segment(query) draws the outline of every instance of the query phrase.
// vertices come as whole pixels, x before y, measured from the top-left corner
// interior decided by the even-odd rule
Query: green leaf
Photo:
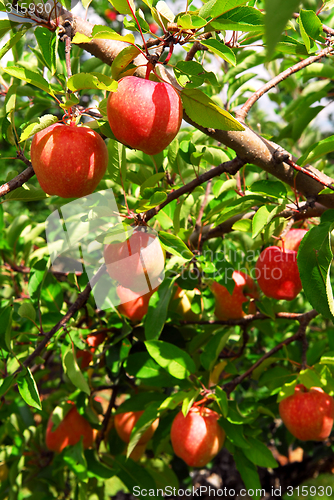
[[[243,433],[243,426],[241,425],[233,424],[227,420],[222,418],[219,421],[219,423],[223,428],[229,440],[230,441],[236,446],[242,448],[249,448],[250,446]]]
[[[84,89],[97,89],[110,91],[115,92],[117,89],[118,85],[116,81],[106,75],[99,73],[79,73],[74,75],[69,78],[67,85],[68,89],[74,92]]]
[[[236,7],[245,4],[248,0],[210,0],[201,7],[199,11],[199,15],[205,18],[209,17],[215,18]]]
[[[252,221],[252,235],[253,239],[256,238],[267,224],[268,218],[270,214],[270,210],[269,209],[266,205],[262,205],[255,214]]]
[[[307,50],[309,51],[311,47],[309,37],[313,40],[319,39],[323,41],[324,39],[322,35],[323,30],[322,29],[322,22],[313,10],[307,10],[301,9],[300,14],[298,20],[300,26],[302,37],[306,46]],[[304,32],[307,38],[307,42],[304,38],[303,34]]]
[[[128,46],[119,52],[113,62],[111,68],[111,75],[113,79],[118,80],[121,74],[126,68],[140,52],[139,48],[135,46]]]
[[[64,461],[69,467],[80,481],[83,481],[87,479],[87,463],[83,451],[82,441],[72,446],[66,447],[62,457]]]
[[[281,35],[284,30],[286,25],[298,7],[300,2],[299,0],[265,0],[266,15],[265,16],[265,31],[267,43],[267,58],[269,59],[272,55],[278,42],[280,41]]]
[[[334,320],[334,304],[333,293],[330,280],[330,273],[333,256],[330,244],[330,233],[333,229],[334,225],[330,222],[324,222],[317,226],[312,227],[305,235],[301,242],[297,256],[298,266],[301,280],[305,294],[311,305],[326,318]]]
[[[4,68],[3,69],[4,72],[14,77],[31,84],[53,96],[54,95],[54,91],[50,85],[39,73],[23,68],[12,66]]]
[[[165,279],[150,299],[148,311],[146,315],[144,324],[145,332],[145,338],[148,340],[160,338],[159,337],[166,321],[168,306],[171,298],[175,291],[174,284],[175,279]]]
[[[6,53],[16,45],[19,41],[26,33],[28,29],[27,27],[24,27],[18,31],[1,47],[0,52],[0,61]]]
[[[19,307],[18,312],[18,313],[20,317],[29,319],[34,322],[36,318],[36,310],[32,303],[30,302],[25,302]]]
[[[223,417],[226,418],[228,414],[228,398],[226,392],[217,385],[215,389],[215,394],[217,403],[219,406],[221,410]]]
[[[129,4],[127,0],[109,0],[109,1],[117,11],[121,14],[131,15],[131,10],[129,6],[130,3],[133,12],[135,12],[135,6],[133,0],[129,0]]]
[[[0,315],[0,346],[5,350],[11,351],[11,337],[12,323],[13,307],[11,304],[3,309]]]
[[[236,466],[240,474],[245,486],[247,490],[253,490],[255,494],[256,492],[259,493],[251,498],[261,498],[261,485],[258,473],[256,467],[253,463],[249,461],[241,449],[236,449],[234,454],[234,458]]]
[[[0,22],[0,38],[3,38],[7,32],[8,33],[13,27],[13,22],[8,19],[1,19]]]
[[[159,239],[161,243],[165,250],[174,255],[181,257],[185,260],[191,260],[194,256],[193,254],[181,239],[173,234],[163,231],[159,231]]]
[[[201,17],[195,14],[191,13],[187,13],[182,15],[177,18],[177,25],[184,29],[193,29],[200,28],[206,25],[207,21]]]
[[[158,365],[147,352],[139,352],[130,355],[125,363],[126,372],[130,375],[142,380],[142,384],[154,387],[167,387],[175,384],[176,380],[170,376],[167,372]]]
[[[216,332],[213,336],[209,341],[203,350],[200,356],[201,364],[206,370],[211,371],[217,360],[219,355],[226,344],[232,332],[230,331],[226,332],[224,328],[220,331]]]
[[[264,443],[253,437],[247,435],[247,439],[250,444],[250,448],[243,448],[243,452],[248,459],[253,463],[258,466],[268,468],[274,468],[279,467],[271,452]]]
[[[26,126],[21,134],[19,143],[20,142],[22,142],[26,140],[37,133],[38,132],[48,127],[53,124],[58,122],[58,117],[55,116],[50,114],[46,114],[48,115],[45,115],[40,118],[36,118],[34,122]]]
[[[264,31],[264,22],[265,16],[259,10],[249,6],[239,6],[234,9],[230,10],[217,18],[209,24],[214,28],[218,29],[249,32],[250,31]]]
[[[113,460],[114,467],[117,471],[117,477],[122,481],[129,491],[133,492],[136,498],[139,498],[143,500],[147,500],[147,492],[152,491],[156,491],[156,484],[152,477],[147,471],[146,469],[132,460],[120,455]],[[163,498],[159,495],[155,495],[155,498]]]
[[[267,200],[259,196],[253,195],[248,195],[223,203],[223,207],[218,210],[221,214],[215,222],[216,226],[221,223],[237,214],[241,214],[247,212],[251,208],[259,204],[263,204]],[[210,218],[213,214],[209,213],[206,219]]]
[[[171,396],[168,397],[160,404],[159,409],[160,412],[167,409],[172,410],[173,410],[178,406],[186,399],[190,400],[196,398],[198,394],[198,390],[194,389],[193,389],[189,391],[179,391]]]
[[[186,112],[192,121],[206,128],[215,128],[223,130],[232,130],[241,131],[245,129],[231,114],[221,108],[211,99],[206,95],[197,89],[184,89],[181,93],[182,102]]]
[[[254,193],[260,193],[271,197],[278,198],[283,198],[287,195],[287,191],[286,187],[282,182],[278,181],[261,180],[259,181],[255,181],[249,188],[250,191]]]
[[[159,340],[150,340],[145,342],[146,347],[149,353],[156,362],[170,373],[173,377],[180,379],[184,379],[197,370],[194,362],[190,355],[176,346],[170,343]]]
[[[89,395],[90,395],[90,389],[86,380],[81,372],[74,355],[71,346],[65,353],[62,361],[65,374],[69,377],[70,381],[79,389]]]
[[[224,42],[214,39],[211,39],[203,41],[202,40],[201,44],[209,48],[209,50],[223,59],[234,66],[236,65],[236,58],[234,53],[231,48],[224,44]]]
[[[303,155],[297,160],[297,165],[304,166],[308,163],[312,163],[319,158],[333,151],[334,151],[334,135],[311,145]]]
[[[56,71],[56,52],[57,36],[56,32],[53,32],[46,28],[42,27],[37,27],[34,32],[36,39],[44,59],[46,63],[48,68],[51,72],[51,75],[54,75]]]
[[[108,145],[109,160],[108,161],[108,171],[112,179],[112,180],[116,181],[120,173],[124,183],[126,179],[126,169],[127,165],[126,156],[126,149],[124,145],[120,143],[115,140],[109,140]]]
[[[15,375],[13,374],[11,375],[9,375],[1,380],[0,383],[0,397],[2,397],[14,384],[15,379]]]
[[[18,388],[20,394],[26,403],[31,406],[38,409],[38,410],[42,410],[42,408],[36,383],[33,377],[29,368],[25,368],[24,372],[20,374],[17,380]]]
[[[17,201],[26,201],[24,202],[32,201],[36,201],[44,199],[47,197],[46,193],[39,187],[34,186],[29,184],[24,184],[23,186],[12,191],[7,194],[5,198],[6,200]]]

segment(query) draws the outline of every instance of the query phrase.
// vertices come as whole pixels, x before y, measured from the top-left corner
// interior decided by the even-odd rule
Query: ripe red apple
[[[142,230],[146,228],[138,227],[133,232],[129,239],[123,242],[109,244],[104,247],[104,257],[108,272],[111,278],[115,280],[121,285],[137,293],[144,294],[154,289],[160,284],[162,275],[164,270],[165,254],[156,235],[154,233]]]
[[[102,332],[98,333],[94,333],[87,336],[85,340],[88,345],[91,346],[91,352],[95,352],[95,348],[103,342],[107,336],[107,334]]]
[[[226,287],[214,281],[210,287],[215,297],[215,314],[218,319],[224,321],[231,319],[238,319],[245,316],[242,306],[245,302],[249,302],[250,298],[258,298],[258,293],[257,288],[251,277],[244,273],[239,271],[233,271],[232,278],[236,284],[231,295]],[[249,305],[249,313],[255,313],[255,306],[251,302]]]
[[[176,284],[177,289],[172,300],[171,306],[171,310],[176,312],[182,316],[185,321],[198,321],[201,319],[204,306],[202,298],[201,299],[201,313],[197,314],[191,310],[191,304],[194,299],[195,295],[201,296],[201,292],[196,288],[193,290],[184,290]]]
[[[114,422],[115,424],[115,428],[119,436],[124,442],[129,443],[132,430],[135,425],[144,411],[137,411],[133,412],[128,412],[116,414]],[[143,434],[140,438],[137,444],[146,444],[152,437],[155,431],[159,424],[159,419],[156,419],[151,425]]]
[[[35,134],[31,146],[31,162],[41,187],[47,194],[60,196],[64,198],[81,197],[91,194],[95,189],[103,177],[108,163],[108,150],[102,138],[94,131],[87,127],[56,123]]]
[[[290,229],[283,239],[283,242],[279,240],[278,246],[283,248],[283,246],[285,250],[291,250],[298,251],[300,244],[301,241],[307,232],[307,230],[303,229]]]
[[[185,418],[181,410],[176,416],[172,424],[171,433],[171,440],[173,449],[176,455],[182,459],[188,465],[194,467],[201,467],[206,465],[220,450],[224,444],[225,436],[225,432],[218,423],[219,415],[214,411],[205,407],[199,407],[193,406]]]
[[[121,286],[118,286],[116,291],[118,295],[122,302],[117,308],[120,313],[125,316],[132,321],[136,322],[140,322],[147,313],[150,298],[156,289],[144,295],[139,294]]]
[[[48,449],[59,453],[67,446],[73,445],[80,441],[82,435],[83,437],[83,444],[84,448],[89,448],[93,445],[94,437],[94,431],[88,421],[82,416],[78,412],[73,402],[73,407],[68,412],[62,421],[54,431],[52,431],[54,424],[52,420],[52,414],[50,415],[46,432],[46,445]]]
[[[110,19],[111,21],[115,21],[117,17],[117,12],[114,10],[110,10],[112,9],[107,8],[104,13],[106,17]]]
[[[279,402],[279,412],[283,422],[292,435],[303,441],[311,440],[320,441],[325,440],[330,434],[333,426],[334,412],[334,399],[318,387],[313,387],[309,390],[302,384],[296,385],[294,394],[287,397]]]
[[[149,155],[156,155],[165,149],[178,133],[182,119],[182,106],[180,97],[174,88],[169,83],[157,82],[132,76],[127,76],[118,81],[118,88],[116,92],[111,92],[108,99],[107,108],[108,121],[116,139],[128,146],[140,150]]]
[[[298,294],[302,288],[297,262],[297,252],[292,250],[283,250],[276,246],[272,246],[265,249],[260,255],[255,267],[256,271],[256,279],[263,293],[268,297],[280,300],[293,300]]]
[[[77,362],[81,369],[84,369],[88,367],[93,358],[93,356],[92,352],[85,350],[77,350],[76,354]]]
[[[151,23],[150,25],[149,23],[149,28],[151,33],[155,34],[159,30],[159,26],[157,24],[153,23]]]

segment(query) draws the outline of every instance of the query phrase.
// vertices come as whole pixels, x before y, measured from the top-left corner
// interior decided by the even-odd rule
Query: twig
[[[104,416],[101,429],[96,439],[96,448],[98,452],[101,443],[104,438],[105,435],[108,428],[109,423],[112,412],[112,410],[115,405],[115,401],[117,396],[118,389],[117,382],[113,387],[111,396],[109,402],[108,407]]]
[[[293,66],[282,72],[264,85],[252,95],[240,109],[236,113],[236,118],[244,123],[246,117],[250,110],[257,100],[261,97],[267,92],[278,84],[293,74],[318,61],[322,58],[329,55],[333,52],[333,47],[330,46],[325,48],[316,55],[308,58],[299,62]]]
[[[45,335],[42,341],[38,345],[32,354],[27,357],[23,363],[23,366],[26,367],[30,366],[33,360],[42,353],[43,350],[56,332],[66,325],[66,324],[76,312],[80,310],[87,301],[93,286],[96,284],[100,277],[104,274],[106,270],[106,266],[102,265],[94,276],[87,285],[83,292],[80,293],[76,301],[72,305],[62,319],[47,333]],[[21,367],[16,370],[15,375],[22,371],[23,367]]]
[[[232,381],[225,384],[222,387],[228,395],[234,390],[236,386],[240,384],[243,380],[250,376],[257,367],[261,365],[264,361],[280,350],[284,345],[288,345],[293,342],[297,340],[303,340],[305,336],[305,331],[307,326],[310,322],[313,319],[319,314],[316,310],[312,310],[304,314],[300,314],[298,318],[294,318],[300,322],[300,326],[298,330],[295,334],[281,342],[263,356],[245,372],[237,377]]]
[[[208,181],[214,177],[226,172],[233,175],[246,163],[237,157],[232,160],[225,162],[202,174],[195,179],[176,190],[169,193],[166,200],[161,204],[149,210],[143,214],[143,219],[146,223],[151,219],[163,208],[174,200],[177,199],[184,194],[192,192],[196,187]]]
[[[35,175],[34,171],[32,166],[30,166],[17,176],[15,178],[0,186],[0,197],[5,195],[14,190],[20,187],[27,181],[32,177]]]

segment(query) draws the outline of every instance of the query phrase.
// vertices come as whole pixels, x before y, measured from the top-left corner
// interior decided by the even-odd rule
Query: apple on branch
[[[120,413],[116,414],[114,421],[116,431],[119,436],[124,442],[129,443],[130,441],[131,433],[133,428],[140,418],[144,411],[129,411],[131,412]],[[156,419],[142,435],[138,441],[137,445],[142,445],[147,443],[152,437],[159,424],[159,419]]]
[[[133,232],[129,238],[124,241],[112,243],[105,246],[104,251],[104,258],[108,274],[123,287],[140,294],[144,294],[154,290],[159,286],[164,272],[165,254],[154,231],[149,231],[146,227],[138,226]]]
[[[90,194],[94,191],[105,174],[108,163],[108,150],[102,138],[94,131],[87,127],[56,123],[35,134],[31,146],[31,162],[41,187],[47,194],[60,196],[64,198],[79,198]]]
[[[258,298],[258,291],[254,282],[250,276],[240,271],[234,271],[231,278],[234,280],[235,284],[232,294],[231,294],[224,285],[222,285],[215,281],[209,286],[215,298],[215,314],[218,319],[224,321],[231,319],[237,319],[242,318],[246,314],[243,309],[242,305],[248,302],[248,313],[256,313],[255,305],[249,300]]]
[[[279,406],[279,412],[283,422],[292,435],[298,439],[304,441],[312,440],[319,441],[327,439],[331,433],[333,425],[334,413],[334,399],[323,391],[320,387],[313,387],[308,390],[303,384],[298,384],[295,388],[294,394],[287,397],[280,401]]]
[[[286,250],[291,250],[298,251],[300,244],[301,241],[305,235],[308,231],[305,229],[301,229],[293,228],[288,231],[286,235],[282,238],[282,241],[279,241],[278,246],[283,248]]]
[[[182,106],[180,97],[176,90],[168,83],[154,81],[133,76],[127,76],[118,81],[118,91],[110,93],[107,105],[107,115],[111,129],[117,140],[132,148],[140,150],[149,155],[155,155],[161,152],[170,144],[177,134],[181,125],[182,117]]]
[[[225,432],[218,423],[219,416],[217,412],[205,407],[193,406],[185,417],[181,410],[176,416],[172,424],[171,431],[171,440],[173,449],[176,455],[182,459],[188,465],[194,467],[203,467],[214,458],[223,446],[225,439]]]
[[[78,412],[73,402],[69,402],[72,406],[67,413],[64,418],[54,430],[53,414],[50,415],[47,426],[46,435],[46,445],[49,450],[59,453],[67,446],[74,445],[80,441],[81,437],[83,437],[83,445],[85,449],[92,447],[94,439],[94,431],[89,422],[82,416]]]
[[[121,286],[117,286],[116,292],[122,302],[122,303],[117,306],[118,311],[129,319],[134,322],[140,322],[147,313],[148,309],[149,303],[150,298],[156,290],[157,288],[143,295],[137,293],[127,288]]]
[[[277,246],[272,246],[265,249],[260,255],[255,266],[256,274],[256,278],[259,286],[263,293],[268,297],[280,300],[293,300],[298,295],[302,288],[297,262],[297,252],[293,250],[282,249]]]

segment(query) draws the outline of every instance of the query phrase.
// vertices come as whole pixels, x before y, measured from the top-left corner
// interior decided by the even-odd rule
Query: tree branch
[[[301,61],[282,72],[264,85],[251,96],[246,102],[236,113],[236,118],[241,121],[244,122],[247,115],[251,108],[257,101],[261,97],[267,92],[274,87],[287,78],[293,74],[310,65],[320,60],[320,59],[333,53],[333,47],[327,47],[321,51],[317,55],[308,57],[308,58]]]
[[[77,299],[71,306],[68,311],[60,321],[47,333],[45,335],[42,341],[38,345],[32,354],[27,357],[23,363],[23,366],[26,367],[30,366],[33,360],[42,353],[43,350],[56,332],[66,325],[67,322],[72,318],[74,314],[82,308],[89,298],[90,292],[101,276],[105,273],[106,269],[105,265],[102,265],[92,279],[87,285],[83,292],[80,293]],[[19,367],[15,373],[15,375],[22,371],[23,367]]]
[[[143,216],[143,220],[147,222],[151,219],[163,208],[168,204],[174,200],[179,198],[181,195],[192,192],[196,187],[206,182],[214,177],[226,172],[233,175],[245,164],[237,157],[232,160],[225,162],[217,166],[202,174],[190,182],[186,184],[180,188],[168,194],[167,199],[161,204],[147,211]]]
[[[293,342],[300,339],[303,343],[303,353],[305,345],[304,342],[306,328],[309,323],[319,314],[316,310],[312,310],[304,314],[296,315],[295,319],[299,321],[300,325],[299,329],[295,334],[281,342],[263,356],[245,372],[237,377],[232,381],[225,384],[222,387],[228,395],[234,390],[236,386],[240,384],[243,380],[250,376],[257,367],[261,365],[264,361],[280,350],[284,345],[288,345]]]

